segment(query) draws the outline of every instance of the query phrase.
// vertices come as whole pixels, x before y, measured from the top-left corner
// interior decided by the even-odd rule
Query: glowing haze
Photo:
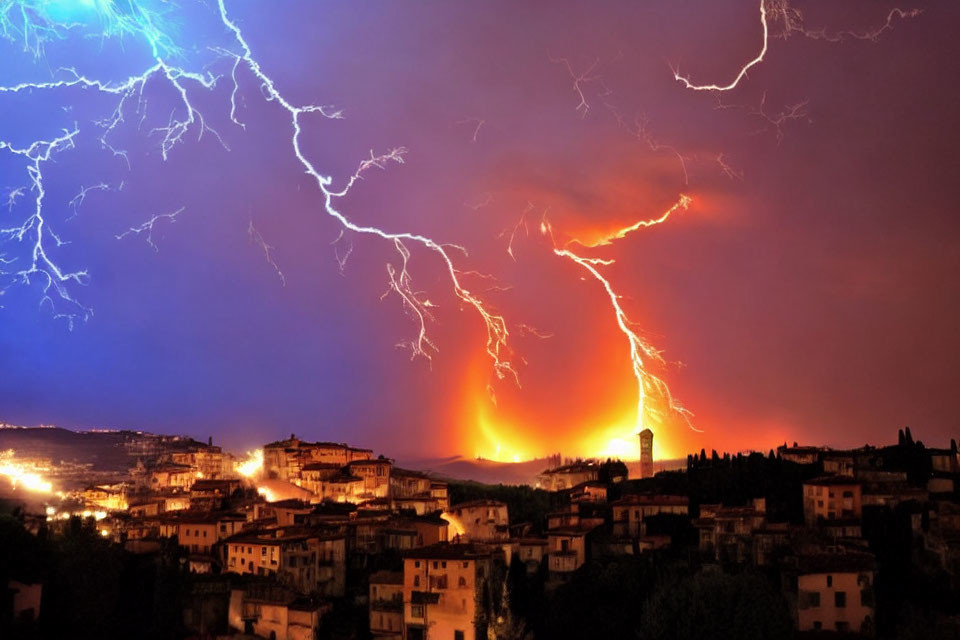
[[[351,442],[406,457],[464,454],[514,461],[552,453],[637,457],[636,431],[654,428],[656,456],[673,457],[698,449],[766,449],[786,439],[849,445],[886,439],[905,423],[926,440],[950,438],[955,423],[949,400],[958,377],[958,231],[952,142],[958,133],[955,78],[960,54],[950,26],[959,9],[945,0],[914,8],[874,2],[652,3],[415,3],[370,7],[291,2],[279,7],[246,1],[0,0],[0,419],[19,424],[130,428],[208,436],[241,452],[286,435]],[[254,451],[241,464],[244,475],[254,475],[263,457]]]

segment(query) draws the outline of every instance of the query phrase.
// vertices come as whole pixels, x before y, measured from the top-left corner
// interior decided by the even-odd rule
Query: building
[[[693,522],[699,533],[699,549],[703,557],[719,562],[728,563],[742,563],[750,561],[760,565],[766,564],[775,550],[786,543],[788,531],[785,524],[768,524],[766,517],[765,498],[757,498],[749,506],[727,507],[719,505],[700,505],[700,517]]]
[[[244,575],[275,576],[302,593],[318,592],[328,596],[341,596],[345,593],[346,571],[346,536],[338,531],[296,526],[256,531],[242,532],[224,541],[225,571]]]
[[[336,465],[338,469],[358,460],[369,460],[373,458],[373,450],[356,448],[343,443],[318,442],[314,443],[303,441],[292,434],[289,439],[270,443],[264,446],[264,472],[268,478],[274,478],[294,482],[301,478],[301,470],[308,465],[319,463]]]
[[[350,474],[363,479],[362,488],[357,497],[363,499],[385,498],[389,496],[391,461],[381,456],[377,459],[367,459],[350,461],[347,465]]]
[[[187,451],[169,453],[169,462],[192,467],[198,473],[200,478],[211,479],[218,479],[233,474],[233,464],[232,456],[223,453],[219,446],[204,445]]]
[[[228,616],[228,623],[231,628],[249,635],[280,640],[315,640],[319,632],[322,615],[331,609],[329,605],[322,605],[316,601],[301,596],[292,590],[274,583],[253,583],[231,589]]]
[[[218,542],[239,533],[246,523],[246,517],[236,514],[215,514],[186,512],[172,517],[167,522],[176,526],[176,534],[178,538],[178,544],[193,554],[210,555]]]
[[[875,618],[873,584],[874,578],[874,561],[871,555],[863,553],[843,553],[839,554],[822,554],[803,557],[799,559],[797,582],[797,626],[799,631],[828,631],[860,633],[869,633],[874,627]]]
[[[645,535],[643,524],[644,518],[665,513],[683,516],[689,515],[689,498],[685,496],[644,494],[630,494],[611,503],[613,530],[614,537],[628,537],[633,538]]]
[[[648,427],[639,433],[640,447],[640,468],[641,478],[650,478],[654,476],[653,455],[653,440],[654,434]]]
[[[799,446],[795,443],[791,448],[785,444],[777,448],[777,453],[781,459],[799,464],[816,464],[819,460],[822,449],[818,447],[808,446]]]
[[[556,581],[566,581],[572,573],[585,564],[589,557],[589,536],[595,528],[591,526],[579,526],[575,527],[565,527],[549,530],[547,540],[548,567],[551,580]]]
[[[805,522],[809,526],[814,526],[822,520],[845,520],[858,519],[862,517],[862,487],[860,482],[845,476],[834,475],[818,477],[803,483],[803,501]]]
[[[379,640],[402,640],[404,627],[404,598],[403,594],[404,576],[403,572],[378,571],[372,574],[369,579],[369,627],[372,636]]]
[[[149,488],[155,491],[167,489],[189,490],[195,480],[198,479],[197,472],[192,466],[174,463],[170,462],[159,465],[151,470],[149,476]]]
[[[486,632],[482,612],[477,610],[485,582],[490,574],[491,552],[473,544],[439,544],[414,550],[405,554],[403,562],[403,592],[405,640],[485,640]]]
[[[538,486],[548,491],[562,491],[589,482],[597,481],[600,474],[600,465],[594,461],[580,461],[545,470],[538,477]]]
[[[564,491],[569,497],[570,503],[591,502],[603,503],[607,501],[607,496],[608,492],[606,484],[599,482],[585,482]]]
[[[460,542],[505,540],[509,538],[509,519],[508,508],[505,503],[492,500],[477,500],[453,505],[445,515],[446,519],[453,524]]]

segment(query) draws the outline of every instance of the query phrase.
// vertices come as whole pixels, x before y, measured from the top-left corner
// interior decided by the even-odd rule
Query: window
[[[826,580],[827,587],[832,587],[832,575],[827,575]]]
[[[454,633],[454,640],[465,640],[465,635],[464,631],[460,630],[455,630]]]
[[[262,547],[261,548],[261,555],[264,556],[266,555],[267,548],[264,546]]]
[[[836,630],[839,632],[845,632],[849,631],[849,623],[845,621],[836,621]]]
[[[466,587],[466,581],[465,577],[461,576],[460,575],[458,582],[458,586],[461,587]]]
[[[411,617],[418,618],[424,618],[424,609],[423,605],[415,604],[411,604]]]
[[[414,564],[415,568],[420,568],[420,561],[415,561]]]
[[[433,569],[438,569],[438,563],[439,562],[435,561],[433,563]]]
[[[822,629],[822,625],[821,621],[813,621],[813,629],[818,631]]]
[[[447,563],[446,561],[442,561],[441,563],[441,567],[445,569],[446,567],[447,569]]]
[[[415,587],[419,587],[420,585],[420,576],[418,575],[416,576],[414,576],[413,584]]]
[[[463,564],[463,568],[468,568],[469,566],[469,561],[464,561]]]
[[[820,593],[816,591],[801,591],[799,595],[799,609],[818,608],[820,605]]]
[[[835,599],[835,606],[838,608],[846,608],[846,593],[842,591],[838,591],[834,593]]]

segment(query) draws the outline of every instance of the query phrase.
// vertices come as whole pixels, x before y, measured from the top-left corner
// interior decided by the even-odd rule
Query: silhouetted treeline
[[[26,583],[37,581],[44,583],[39,617],[30,624],[10,620],[11,602],[3,601],[0,622],[0,638],[131,638],[162,639],[183,637],[181,597],[185,580],[180,565],[181,554],[173,544],[160,558],[133,555],[100,536],[94,521],[72,518],[62,535],[50,537],[42,529],[37,537],[26,531],[16,517],[0,514],[0,584],[6,585],[11,579]]]

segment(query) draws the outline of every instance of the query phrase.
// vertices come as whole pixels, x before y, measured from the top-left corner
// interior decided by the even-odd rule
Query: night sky
[[[450,250],[459,270],[494,275],[462,277],[508,324],[520,385],[495,378],[478,315],[454,296],[439,256],[411,243],[410,271],[416,289],[436,305],[427,328],[438,350],[430,362],[397,345],[415,337],[418,328],[388,285],[387,263],[400,267],[392,242],[342,231],[293,154],[289,119],[240,67],[236,125],[230,120],[231,63],[208,48],[232,45],[211,5],[184,2],[169,18],[184,68],[222,75],[212,91],[188,83],[193,101],[217,136],[193,127],[163,161],[158,133],[178,104],[172,88],[159,79],[146,84],[141,114],[130,111],[110,139],[127,153],[130,165],[101,145],[97,123],[116,107],[116,97],[76,88],[0,94],[0,139],[23,146],[78,124],[76,145],[44,165],[44,218],[65,244],[48,251],[65,270],[87,269],[90,283],[68,290],[93,316],[60,299],[41,304],[41,283],[0,282],[0,421],[81,428],[131,428],[189,434],[241,450],[289,434],[355,443],[395,456],[478,455],[503,458],[606,453],[613,438],[634,442],[637,389],[625,340],[599,282],[560,256],[539,229],[545,215],[557,242],[595,237],[660,214],[686,193],[694,203],[668,221],[584,254],[616,261],[602,269],[642,334],[663,351],[667,364],[657,368],[702,434],[672,419],[657,428],[657,454],[671,458],[692,451],[766,449],[786,441],[844,446],[889,442],[905,424],[925,443],[943,445],[958,434],[957,390],[960,383],[960,238],[957,144],[960,139],[960,42],[956,37],[960,6],[950,0],[923,2],[921,15],[898,20],[875,40],[853,36],[883,25],[893,4],[871,0],[797,2],[809,32],[784,34],[773,22],[767,55],[732,92],[692,92],[674,79],[672,67],[700,83],[729,82],[763,44],[757,1],[400,3],[226,2],[263,68],[288,98],[344,109],[344,119],[304,118],[303,150],[322,173],[341,185],[373,151],[406,147],[405,163],[369,170],[337,207],[353,221],[463,245],[469,255]],[[19,41],[0,40],[0,84],[49,80],[60,66],[118,82],[152,64],[149,48],[129,34],[122,40],[69,37],[35,58]],[[10,190],[31,186],[24,159],[0,148],[0,229],[19,225],[31,214],[35,191],[5,206]],[[145,235],[115,236],[182,206],[183,213],[155,225],[151,247]],[[30,243],[0,236],[0,255],[29,261]],[[251,220],[267,244],[286,285],[247,232]],[[81,188],[101,183],[112,189],[90,191],[79,208],[68,204]],[[579,96],[563,58],[575,75],[590,69]],[[71,328],[63,313],[80,314]],[[351,251],[342,272],[336,259]]]

